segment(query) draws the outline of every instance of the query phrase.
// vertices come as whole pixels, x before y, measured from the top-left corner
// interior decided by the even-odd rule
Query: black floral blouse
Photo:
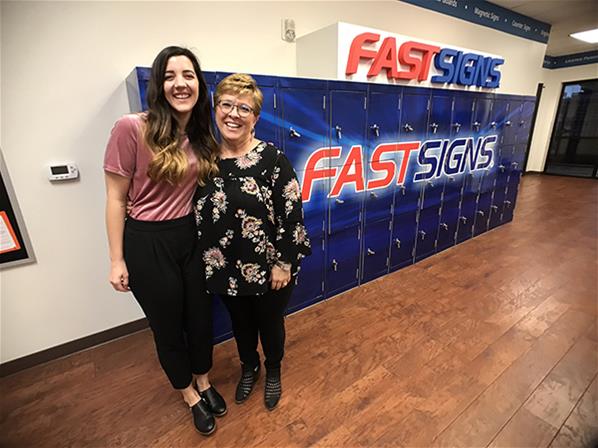
[[[238,158],[219,160],[220,173],[205,186],[198,188],[194,200],[194,211],[198,229],[199,242],[203,255],[207,288],[210,293],[233,295],[252,295],[268,292],[271,267],[278,261],[291,263],[293,275],[298,272],[300,260],[311,253],[310,244],[303,222],[303,214],[300,188],[295,172],[285,155],[274,146],[261,142],[247,154]]]

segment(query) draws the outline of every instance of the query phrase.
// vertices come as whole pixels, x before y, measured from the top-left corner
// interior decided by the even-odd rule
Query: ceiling
[[[598,50],[598,44],[589,44],[570,37],[571,33],[598,28],[598,0],[490,0],[490,2],[527,16],[552,25],[547,48],[546,55],[557,56],[594,50]]]

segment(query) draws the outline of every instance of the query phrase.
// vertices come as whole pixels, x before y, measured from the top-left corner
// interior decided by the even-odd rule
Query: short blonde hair
[[[228,76],[221,80],[217,86],[215,94],[215,100],[217,105],[222,95],[227,94],[238,96],[251,95],[253,102],[253,109],[256,116],[260,114],[263,102],[263,95],[254,78],[247,74],[240,73],[236,73]]]

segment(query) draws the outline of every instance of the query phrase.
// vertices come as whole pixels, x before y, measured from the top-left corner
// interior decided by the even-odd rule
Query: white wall
[[[102,163],[104,148],[113,122],[128,109],[124,80],[135,65],[149,65],[157,52],[166,45],[179,44],[195,48],[206,70],[226,70],[289,76],[296,75],[295,46],[280,39],[281,17],[294,18],[300,36],[341,21],[500,54],[506,58],[505,70],[515,93],[533,94],[540,75],[544,45],[518,38],[396,1],[382,2],[220,2],[1,2],[1,145],[38,261],[34,264],[6,269],[0,272],[1,322],[0,361],[5,362],[140,318],[142,314],[131,296],[113,292],[106,281],[108,264],[103,218],[104,198]],[[48,182],[46,172],[49,162],[73,161],[79,164],[81,179],[77,182],[52,185]],[[517,70],[519,64],[529,64],[529,60],[538,61],[537,69]]]
[[[578,81],[587,79],[598,78],[598,64],[590,64],[581,66],[551,70],[547,69],[542,69],[542,80],[544,87],[539,105],[532,141],[530,148],[530,154],[526,170],[529,171],[543,171],[545,164],[557,111],[563,83],[571,81]]]

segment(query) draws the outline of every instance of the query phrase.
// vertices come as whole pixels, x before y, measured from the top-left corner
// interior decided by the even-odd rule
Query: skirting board
[[[148,328],[148,323],[146,317],[138,320],[131,322],[94,334],[62,344],[54,347],[0,364],[0,377],[4,377],[37,365],[57,359],[95,346],[139,331]]]

